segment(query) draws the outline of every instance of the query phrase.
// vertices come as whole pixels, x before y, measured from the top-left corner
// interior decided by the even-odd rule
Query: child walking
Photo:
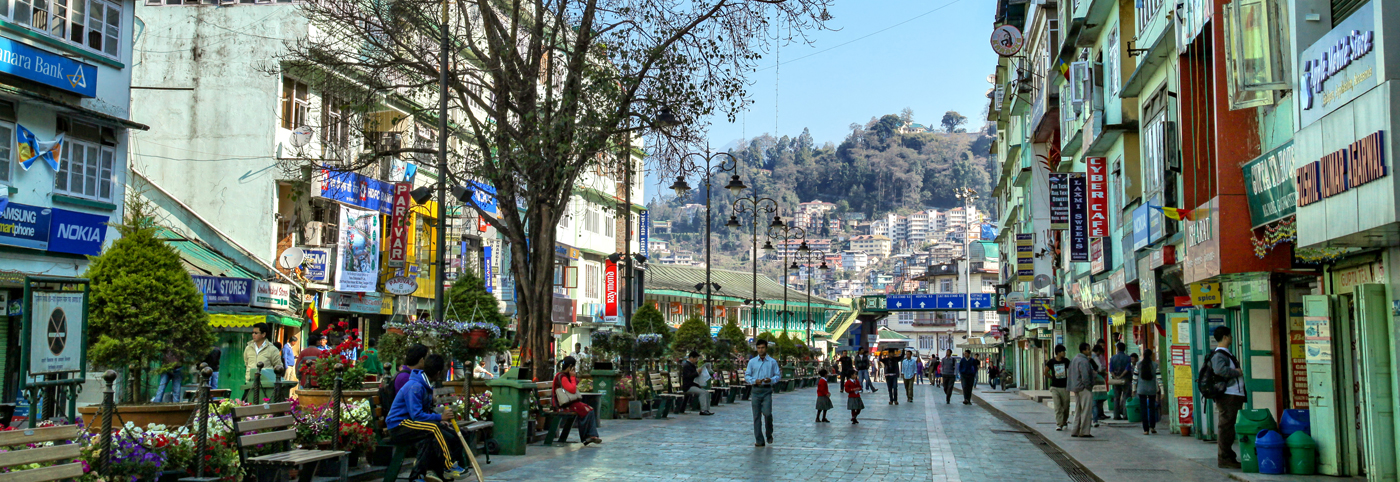
[[[818,371],[819,376],[817,386],[817,399],[816,406],[817,414],[816,423],[829,423],[826,417],[826,412],[835,407],[830,399],[830,394],[827,380],[828,372],[825,368]]]
[[[858,424],[858,416],[864,408],[864,405],[860,395],[862,388],[860,384],[852,380],[854,373],[848,371],[847,376],[848,380],[844,384],[843,389],[848,395],[848,399],[847,408],[852,412],[851,424]]]

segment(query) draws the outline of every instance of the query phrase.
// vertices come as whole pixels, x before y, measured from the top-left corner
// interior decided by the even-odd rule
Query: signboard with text
[[[1082,172],[1070,173],[1068,181],[1069,189],[1070,218],[1069,233],[1069,249],[1071,262],[1090,262],[1090,248],[1087,205],[1087,180]]]
[[[1283,145],[1245,164],[1242,169],[1252,226],[1257,227],[1293,216],[1296,208],[1297,196],[1294,181],[1295,174],[1293,152],[1293,141],[1290,140]]]
[[[0,72],[66,91],[82,97],[95,98],[98,79],[98,72],[96,66],[73,60],[62,55],[48,52],[8,38],[0,37]]]
[[[1087,157],[1087,209],[1089,229],[1089,238],[1101,238],[1109,236],[1110,231],[1108,211],[1107,164],[1105,157]]]
[[[604,279],[605,298],[604,321],[609,322],[614,322],[618,321],[618,307],[619,303],[618,296],[619,289],[618,270],[618,265],[611,261],[606,261],[606,265]]]
[[[204,295],[206,304],[247,305],[251,302],[251,297],[253,280],[244,278],[221,277],[211,276],[197,276],[191,276],[197,289]]]
[[[256,307],[287,310],[291,310],[291,297],[292,289],[291,285],[279,283],[258,280],[254,280],[253,287],[253,294],[250,302],[250,306]]]
[[[391,184],[351,171],[341,171],[326,166],[313,176],[313,195],[362,209],[388,214],[392,213],[392,199]]]
[[[408,221],[411,204],[410,192],[413,186],[407,182],[397,182],[392,185],[392,210],[386,243],[388,256],[387,263],[389,267],[398,268],[403,267],[406,257]]]
[[[1052,230],[1063,230],[1069,228],[1071,212],[1069,173],[1049,173],[1050,214],[1050,226]]]

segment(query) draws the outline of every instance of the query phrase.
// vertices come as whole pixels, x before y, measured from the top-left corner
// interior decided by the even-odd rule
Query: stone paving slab
[[[1014,429],[981,407],[942,403],[941,391],[935,404],[930,386],[916,386],[916,402],[908,403],[901,386],[901,406],[886,405],[886,393],[865,393],[866,408],[857,424],[850,424],[848,410],[831,410],[828,424],[814,423],[815,390],[807,389],[774,395],[775,442],[763,448],[753,447],[752,416],[747,401],[713,407],[716,416],[674,415],[668,420],[609,420],[601,430],[604,445],[586,447],[576,444],[560,448],[531,447],[525,457],[493,457],[494,464],[484,467],[489,481],[595,480],[600,481],[676,480],[733,481],[787,480],[900,481],[939,481],[948,482],[1008,480],[1069,481],[1064,471],[1021,434],[1004,432]],[[837,402],[838,409],[845,406],[844,397]]]
[[[1308,482],[1332,482],[1363,479],[1320,476],[1273,475],[1242,472],[1236,469],[1221,469],[1215,466],[1216,445],[1171,433],[1159,425],[1159,434],[1143,436],[1140,424],[1104,421],[1100,427],[1092,429],[1093,439],[1071,438],[1069,429],[1055,432],[1053,408],[1033,401],[1017,391],[1001,392],[982,392],[974,390],[974,398],[991,409],[1011,417],[1028,429],[1036,431],[1051,444],[1057,447],[1104,481],[1207,481],[1236,480],[1248,482],[1277,481]],[[1070,420],[1074,421],[1072,408]]]

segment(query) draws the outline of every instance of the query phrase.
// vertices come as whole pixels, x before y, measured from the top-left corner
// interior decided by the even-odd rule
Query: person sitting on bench
[[[552,402],[556,410],[573,412],[575,416],[576,426],[585,445],[602,443],[597,427],[598,423],[597,415],[591,406],[583,402],[577,388],[578,380],[575,373],[577,361],[572,357],[565,357],[561,363],[560,371],[553,380]]]
[[[386,420],[391,443],[395,445],[405,445],[414,444],[417,448],[417,464],[409,476],[414,481],[442,482],[442,474],[449,480],[458,478],[466,470],[454,462],[454,453],[461,459],[460,443],[454,430],[440,426],[439,422],[455,419],[455,414],[448,408],[444,408],[442,414],[434,413],[434,391],[430,381],[441,373],[444,367],[444,361],[441,355],[430,355],[417,361],[416,365],[410,365],[411,370],[409,380],[395,396]]]

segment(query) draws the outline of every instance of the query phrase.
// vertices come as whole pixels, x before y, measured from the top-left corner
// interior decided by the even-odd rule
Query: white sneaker
[[[1056,431],[1063,431],[1064,427],[1065,426],[1057,426]]]

